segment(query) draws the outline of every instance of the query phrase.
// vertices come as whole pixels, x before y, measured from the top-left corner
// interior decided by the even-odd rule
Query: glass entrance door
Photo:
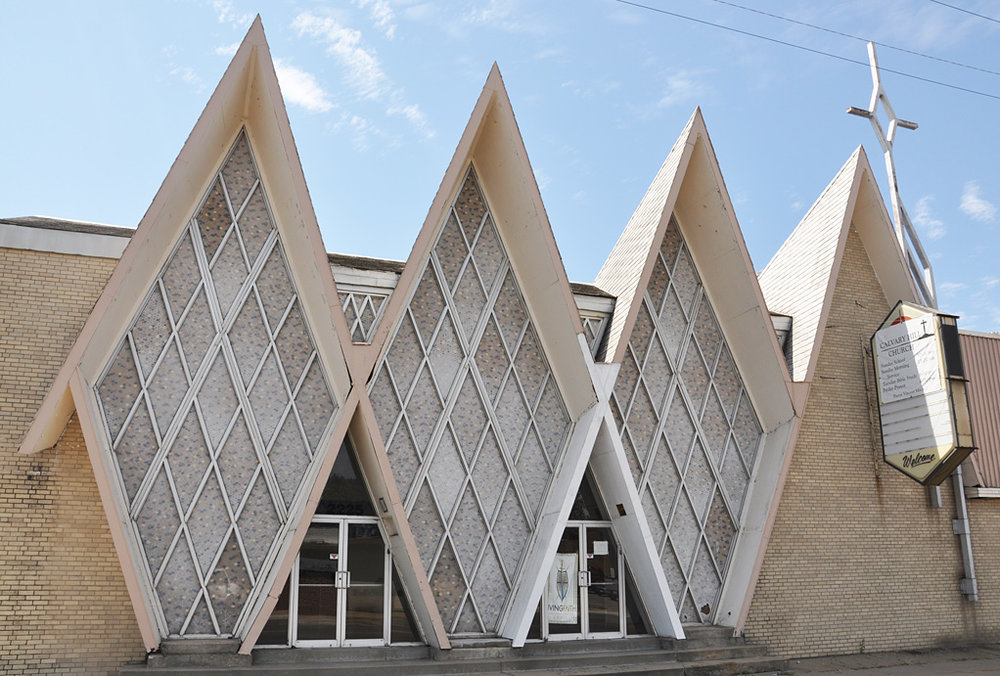
[[[386,618],[388,559],[377,521],[366,518],[343,518],[317,517],[307,531],[293,575],[293,646],[312,646],[385,645],[388,635]]]
[[[571,522],[567,526],[560,541],[544,592],[543,615],[547,628],[546,634],[552,639],[620,638],[624,636],[623,609],[624,588],[622,579],[623,561],[609,524],[598,522]]]

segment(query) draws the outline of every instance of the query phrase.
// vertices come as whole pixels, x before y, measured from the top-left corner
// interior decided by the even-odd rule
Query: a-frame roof
[[[849,229],[853,223],[862,240],[875,271],[890,304],[900,299],[916,300],[916,292],[906,267],[864,149],[860,145],[838,172],[758,277],[770,311],[792,316],[793,320],[788,354],[788,366],[794,381],[810,381],[816,361]]]
[[[772,430],[791,419],[793,412],[787,383],[789,379],[748,251],[736,218],[701,111],[696,109],[677,140],[598,275],[594,284],[616,295],[617,299],[612,323],[608,330],[606,361],[621,362],[639,310],[639,300],[649,284],[655,260],[672,215],[676,216],[721,327],[728,338],[734,358],[751,394],[765,430]]]
[[[150,545],[134,526],[138,510],[157,511],[152,491],[167,486],[165,463],[182,420],[199,462],[209,462],[206,490],[217,489],[203,427],[199,428],[196,399],[216,393],[241,401],[232,431],[254,416],[254,409],[273,420],[274,401],[285,400],[286,412],[298,406],[314,407],[297,443],[311,457],[290,472],[274,529],[254,527],[256,583],[241,594],[236,611],[211,632],[240,635],[276,585],[279,571],[287,571],[304,532],[296,531],[299,519],[315,505],[320,476],[328,473],[357,403],[346,352],[350,337],[311,202],[259,16],[253,23],[123,253],[26,434],[19,452],[34,453],[53,445],[76,409],[144,643],[150,651],[168,634],[183,632],[185,614],[167,616],[154,573],[142,551]],[[126,427],[147,425],[144,376],[171,400],[173,409],[154,410],[160,430],[128,461],[139,479],[123,481],[125,460],[114,437],[127,438]],[[294,315],[299,344],[313,355],[301,377],[276,362],[280,330],[292,325]],[[147,343],[163,356],[137,369],[131,355],[142,347],[135,335],[149,308],[159,308],[162,318],[143,324],[164,343]],[[177,361],[181,334],[200,301],[202,323],[191,322],[208,356]],[[260,358],[238,344],[236,326],[246,314],[256,341],[265,330]],[[260,455],[273,433],[268,422],[245,423],[256,441],[242,447]],[[212,554],[221,545],[209,536],[196,543],[205,576],[212,570]],[[107,408],[113,398],[112,409],[136,412],[109,440]],[[250,389],[258,383],[299,382],[268,400]],[[253,485],[259,496],[278,488],[275,478],[266,489],[263,472]],[[215,454],[222,455],[222,439],[209,432]],[[239,489],[225,477],[224,485],[236,501]],[[211,386],[206,374],[216,372],[220,377]],[[112,375],[121,363],[125,365],[117,382]],[[235,503],[228,517],[236,529]],[[140,395],[116,393],[140,387]],[[203,510],[200,498],[190,514]],[[183,452],[174,466],[185,467]],[[159,506],[171,509],[169,496]]]

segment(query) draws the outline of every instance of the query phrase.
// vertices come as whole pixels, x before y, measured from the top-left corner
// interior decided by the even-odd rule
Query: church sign
[[[871,339],[878,398],[884,457],[886,462],[913,479],[925,485],[938,485],[974,450],[965,379],[955,316],[943,314],[929,308],[899,301]]]

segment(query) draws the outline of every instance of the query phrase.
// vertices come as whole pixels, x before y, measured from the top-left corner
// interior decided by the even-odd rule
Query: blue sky
[[[401,259],[407,255],[494,60],[500,67],[569,276],[576,281],[591,281],[696,105],[701,107],[755,267],[761,269],[859,143],[864,145],[884,192],[887,182],[880,148],[867,121],[844,113],[847,106],[867,107],[873,85],[867,67],[609,0],[452,2],[361,0],[275,2],[211,1],[7,3],[0,8],[0,217],[38,214],[128,226],[137,225],[256,13],[263,18],[310,191],[328,250]],[[886,72],[883,83],[899,117],[920,123],[917,131],[900,130],[895,144],[901,196],[933,261],[942,310],[961,315],[961,328],[1000,331],[1000,206],[999,77],[881,46],[881,66],[989,94],[993,99]],[[1000,71],[1000,23],[927,0],[784,2],[741,0],[737,4],[943,59]],[[865,42],[760,15],[718,0],[645,0],[648,5],[866,63]],[[977,0],[949,0],[948,4],[999,19],[1000,6]]]

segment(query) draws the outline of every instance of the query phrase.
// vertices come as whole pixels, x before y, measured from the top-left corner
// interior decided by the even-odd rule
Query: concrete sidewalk
[[[854,674],[876,676],[931,676],[961,674],[1000,674],[1000,645],[993,647],[984,646],[947,648],[918,651],[906,651],[798,659],[789,659],[789,673],[819,676],[826,674]]]

